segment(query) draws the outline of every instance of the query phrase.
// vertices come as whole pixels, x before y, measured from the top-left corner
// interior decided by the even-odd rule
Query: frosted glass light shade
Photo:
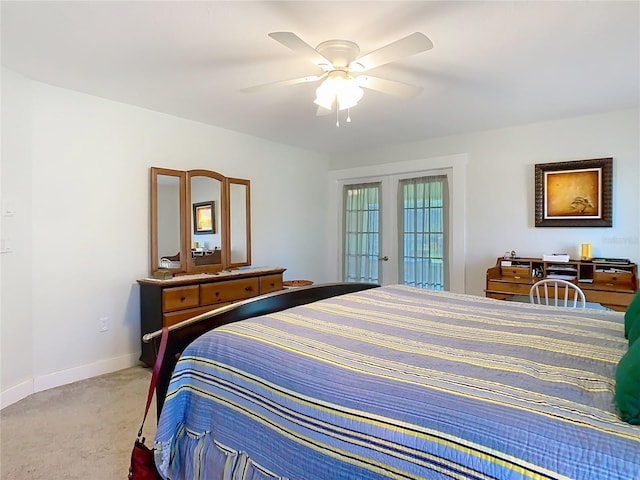
[[[360,86],[356,83],[354,79],[349,79],[345,84],[341,85],[341,89],[337,92],[337,96],[338,100],[339,110],[342,110],[356,106],[363,96],[364,92]]]
[[[337,101],[339,111],[356,106],[365,92],[362,89],[357,83],[355,79],[348,76],[346,72],[340,71],[334,71],[328,76],[316,90],[316,98],[314,103],[331,111],[334,101]]]

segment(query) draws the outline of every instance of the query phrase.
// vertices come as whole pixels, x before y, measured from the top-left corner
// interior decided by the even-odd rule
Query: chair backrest
[[[577,286],[571,282],[559,279],[544,279],[535,283],[530,290],[530,303],[569,307],[576,308],[585,308],[586,304],[584,292]],[[564,291],[562,300],[558,296]],[[549,303],[551,299],[554,303]]]

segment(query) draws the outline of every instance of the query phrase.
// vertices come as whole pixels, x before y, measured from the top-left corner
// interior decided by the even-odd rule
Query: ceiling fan
[[[269,88],[313,82],[321,82],[317,88],[315,102],[318,106],[318,114],[329,113],[334,109],[339,110],[349,109],[357,104],[362,97],[364,88],[403,98],[411,98],[423,91],[421,87],[369,75],[365,73],[369,70],[405,57],[426,51],[432,48],[433,44],[423,33],[416,32],[360,57],[360,48],[356,43],[346,40],[330,40],[320,43],[315,49],[292,32],[274,32],[269,34],[270,37],[311,62],[322,70],[320,74],[262,84],[242,89],[245,92],[254,92]]]

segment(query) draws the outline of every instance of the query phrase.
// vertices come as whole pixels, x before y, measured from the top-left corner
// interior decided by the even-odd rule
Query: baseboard
[[[34,393],[34,383],[33,379],[31,379],[9,388],[4,391],[0,392],[0,410],[21,400],[25,398]]]
[[[82,380],[128,368],[139,364],[139,353],[134,354],[129,354],[104,360],[90,364],[77,367],[36,377],[10,388],[0,393],[0,410],[35,393],[71,383]]]

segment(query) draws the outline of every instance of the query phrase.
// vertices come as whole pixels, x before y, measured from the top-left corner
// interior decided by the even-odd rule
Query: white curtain
[[[344,186],[344,230],[343,282],[359,282],[380,283],[379,272],[380,226],[380,199],[381,183],[367,183],[366,184],[348,185]]]
[[[398,218],[402,220],[398,224],[399,242],[399,274],[401,283],[427,289],[440,290],[449,290],[448,248],[449,238],[448,226],[449,206],[449,194],[446,174],[401,180],[398,192]]]

